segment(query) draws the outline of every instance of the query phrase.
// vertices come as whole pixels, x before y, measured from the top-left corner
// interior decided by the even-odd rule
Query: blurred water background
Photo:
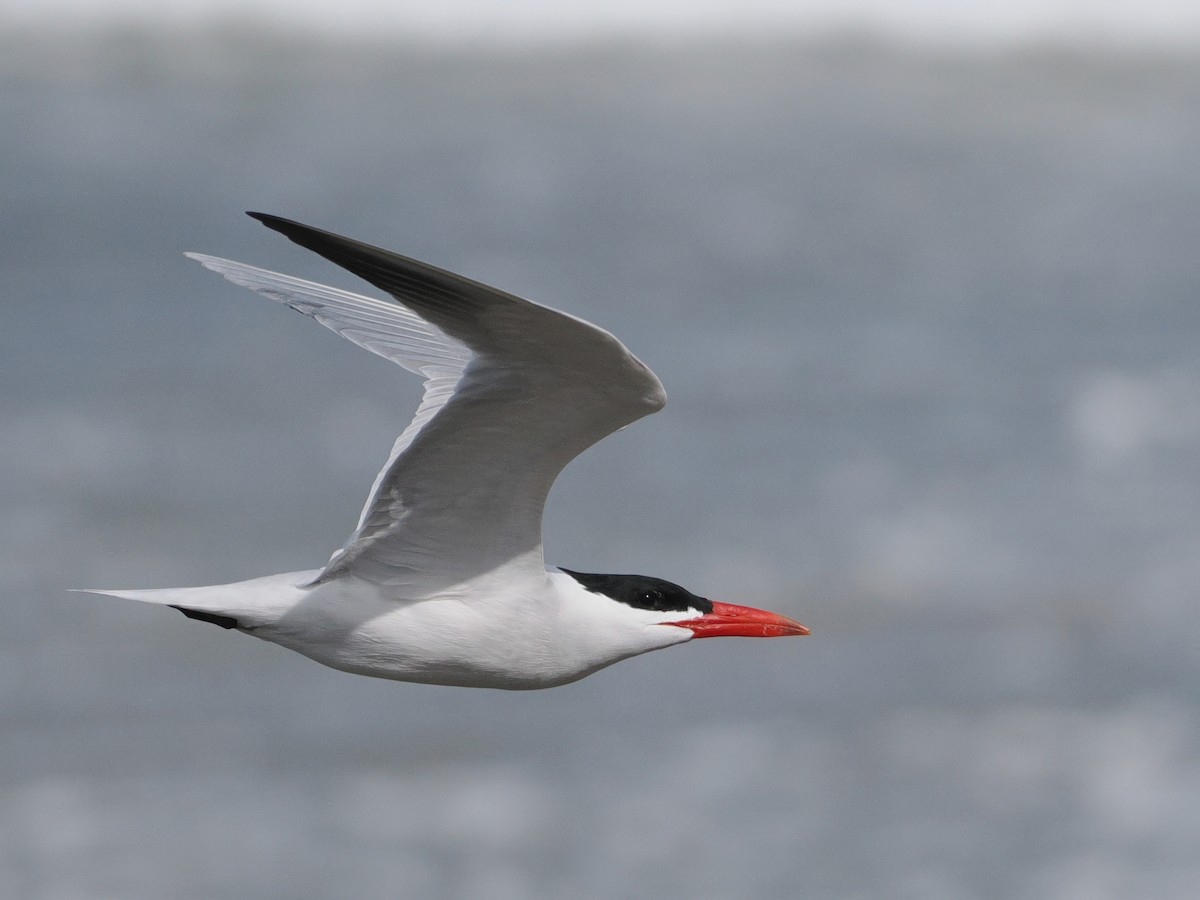
[[[229,28],[5,31],[0,45],[0,895],[34,900],[391,897],[1000,898],[1192,898],[1200,877],[1200,59],[1195,52],[1046,42],[986,48],[912,44],[854,35],[449,45]],[[561,478],[547,513],[547,560],[583,570],[654,573],[719,599],[777,609],[813,627],[804,641],[708,641],[629,661],[575,685],[530,695],[415,686],[352,677],[167,611],[65,592],[70,586],[144,587],[217,582],[319,565],[350,531],[369,484],[419,397],[413,377],[182,258],[182,250],[209,252],[363,291],[361,284],[240,215],[257,208],[382,244],[589,318],[620,335],[666,382],[669,407],[587,452]]]

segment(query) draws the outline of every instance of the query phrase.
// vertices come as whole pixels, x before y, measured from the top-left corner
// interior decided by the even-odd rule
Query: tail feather
[[[311,581],[316,574],[315,570],[268,576],[231,584],[196,587],[126,590],[82,589],[82,592],[110,596],[171,607],[189,618],[214,624],[227,629],[250,629],[273,623],[304,596],[305,590],[299,586]]]
[[[214,624],[226,629],[230,629],[242,627],[236,619],[231,617],[171,604],[171,608],[178,610],[186,617]]]
[[[212,623],[227,629],[246,627],[231,610],[226,609],[227,602],[221,602],[213,588],[169,588],[165,589],[121,590],[77,589],[77,592],[109,596],[167,606],[180,612],[187,617]]]

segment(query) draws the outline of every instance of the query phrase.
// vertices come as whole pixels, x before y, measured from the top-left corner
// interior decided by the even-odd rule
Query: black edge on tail
[[[232,617],[226,616],[205,611],[192,609],[179,606],[171,605],[171,608],[176,609],[189,618],[207,622],[221,627],[227,629],[232,629],[240,627],[238,621]]]

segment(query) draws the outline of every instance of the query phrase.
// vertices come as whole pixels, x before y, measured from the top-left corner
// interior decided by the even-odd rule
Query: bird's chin
[[[695,638],[722,637],[772,637],[809,635],[809,629],[796,621],[768,611],[713,601],[712,611],[695,618],[665,623],[690,630]]]

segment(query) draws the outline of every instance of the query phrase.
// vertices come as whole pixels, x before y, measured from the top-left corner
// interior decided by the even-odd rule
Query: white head
[[[552,573],[561,599],[557,629],[559,649],[581,668],[570,680],[575,680],[622,659],[698,638],[726,636],[769,637],[809,634],[808,629],[791,619],[759,609],[716,602],[700,597],[669,581],[648,576],[591,574],[559,569],[562,574]]]

